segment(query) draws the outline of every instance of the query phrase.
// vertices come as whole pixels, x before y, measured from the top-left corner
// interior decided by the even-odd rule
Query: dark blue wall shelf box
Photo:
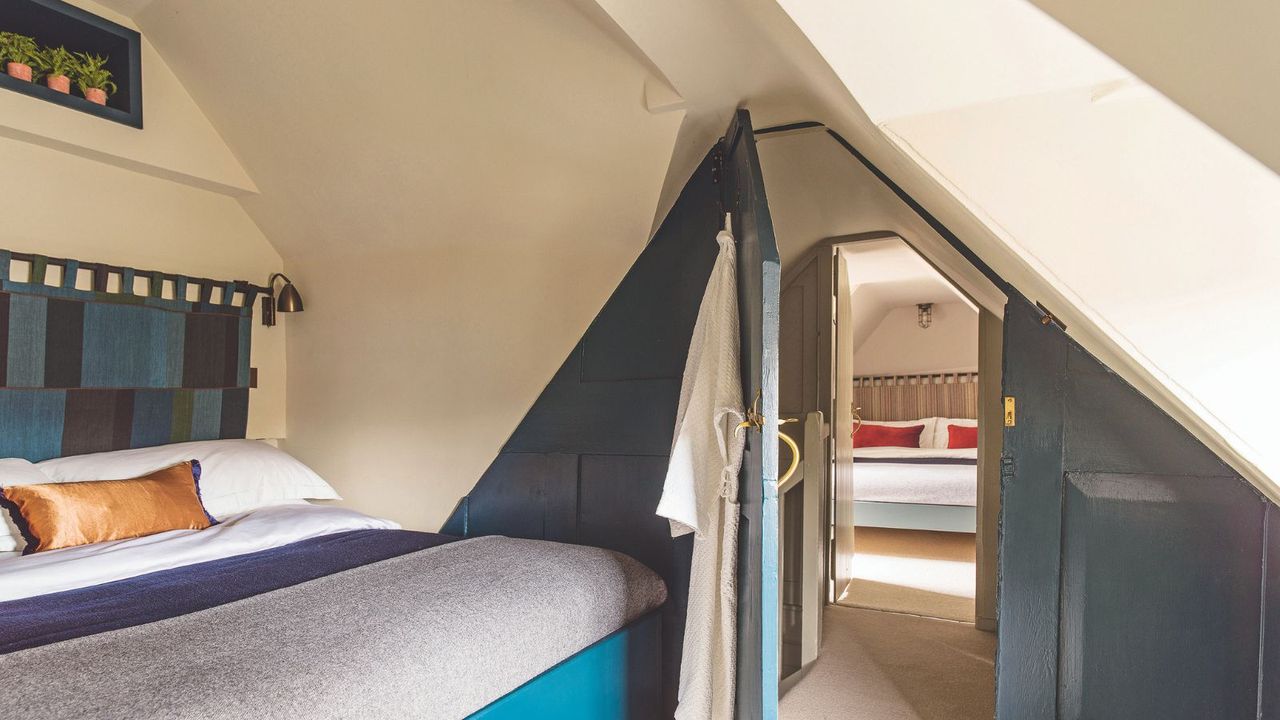
[[[11,77],[0,67],[0,87],[48,101],[52,103],[141,129],[143,125],[140,33],[58,0],[3,0],[0,4],[0,30],[33,36],[41,46],[64,46],[71,52],[85,52],[110,57],[106,68],[111,71],[118,90],[104,106],[94,104],[82,97],[74,83],[71,94],[62,94],[47,87],[41,82],[27,82]]]

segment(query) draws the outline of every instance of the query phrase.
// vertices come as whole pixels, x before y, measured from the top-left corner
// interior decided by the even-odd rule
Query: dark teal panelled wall
[[[1254,719],[1280,717],[1280,590],[1274,567],[1280,563],[1276,507],[1153,403],[1055,327],[1040,324],[1040,313],[1020,296],[1009,303],[1005,320],[1004,392],[1017,398],[1017,425],[1005,430],[1002,493],[1001,583],[997,705],[1000,720]]]
[[[718,250],[715,236],[723,221],[718,212],[719,186],[712,179],[712,159],[709,155],[693,174],[667,218],[489,468],[445,525],[441,532],[472,535],[499,534],[604,547],[627,553],[658,572],[666,581],[671,598],[662,614],[665,708],[673,711],[683,631],[691,546],[690,536],[672,540],[667,520],[654,515],[665,477],[685,360],[700,301]]]

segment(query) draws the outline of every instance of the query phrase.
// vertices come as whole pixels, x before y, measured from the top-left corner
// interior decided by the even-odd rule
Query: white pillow
[[[933,441],[932,447],[939,448],[947,448],[949,443],[949,425],[956,425],[964,427],[976,427],[978,423],[976,419],[957,418],[937,418],[936,431]]]
[[[311,469],[285,452],[261,441],[233,439],[181,443],[145,448],[73,456],[43,461],[35,465],[55,482],[121,479],[137,477],[184,460],[195,459],[201,463],[200,492],[202,501],[208,513],[218,519],[256,508],[299,499],[341,499],[332,487]]]
[[[22,485],[43,484],[53,482],[47,475],[27,460],[19,458],[0,458],[0,488],[5,487]],[[0,508],[0,558],[5,558],[6,554],[22,550],[27,544],[7,511]]]

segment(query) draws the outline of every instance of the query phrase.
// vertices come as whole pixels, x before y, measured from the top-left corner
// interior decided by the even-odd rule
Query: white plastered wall
[[[854,350],[853,371],[855,375],[896,375],[962,372],[976,372],[978,368],[978,313],[962,301],[932,305],[932,325],[922,329],[917,322],[917,309],[915,305],[893,308],[883,315],[879,323],[866,339]]]
[[[282,253],[288,273],[306,299],[306,311],[289,322],[289,437],[282,445],[332,481],[352,507],[434,531],[484,471],[646,243],[683,112],[650,112],[645,101],[655,79],[653,70],[568,2],[403,3],[398,0],[310,4],[304,14],[254,0],[158,0],[144,5],[135,17],[245,164],[260,192],[241,203]],[[376,38],[349,62],[326,62],[338,38]]]
[[[141,42],[143,74],[144,126],[143,131],[17,93],[0,92],[0,135],[177,182],[235,196],[257,191],[251,179],[145,34]],[[72,0],[72,4],[128,27],[136,27],[130,19],[90,0]]]
[[[145,129],[138,130],[12,92],[0,92],[0,218],[0,248],[219,279],[265,282],[268,273],[282,269],[282,258],[233,196],[252,191],[252,182],[163,60],[144,42]],[[284,327],[265,329],[254,319],[251,364],[259,369],[259,388],[250,391],[249,437],[279,438],[286,433],[286,360]],[[77,1],[77,5],[129,26],[129,20],[91,2]]]

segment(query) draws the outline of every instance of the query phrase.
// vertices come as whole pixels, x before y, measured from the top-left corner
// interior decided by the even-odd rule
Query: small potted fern
[[[61,46],[57,48],[44,48],[37,53],[33,60],[36,69],[44,79],[47,86],[51,89],[64,94],[70,94],[70,75],[74,73],[77,61],[73,54]]]
[[[75,81],[86,99],[96,104],[105,105],[110,94],[114,94],[117,90],[116,84],[111,79],[112,73],[104,67],[110,58],[77,51],[75,64],[73,71]]]
[[[4,63],[7,74],[17,79],[31,82],[33,75],[32,64],[40,49],[32,37],[9,32],[0,32],[0,62]]]

